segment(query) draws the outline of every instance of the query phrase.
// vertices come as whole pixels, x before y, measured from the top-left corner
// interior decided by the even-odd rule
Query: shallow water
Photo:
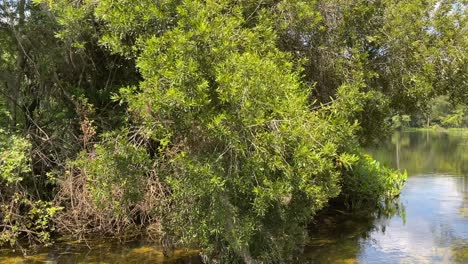
[[[126,242],[111,240],[105,240],[99,239],[97,240],[88,240],[85,242],[72,241],[56,242],[53,246],[45,248],[38,248],[35,253],[27,256],[22,256],[21,252],[0,251],[0,264],[27,263],[67,263],[127,263],[131,264],[168,263],[200,263],[197,250],[176,250],[171,257],[165,257],[160,246],[156,244],[144,241],[132,241]]]
[[[389,205],[384,213],[370,212],[357,212],[352,214],[338,210],[329,212],[316,223],[310,233],[310,240],[300,261],[302,263],[468,263],[468,132],[409,132],[395,134],[391,139],[368,151],[378,160],[392,167],[407,170],[409,177],[398,201]],[[123,242],[102,241],[88,241],[89,246],[81,242],[59,242],[48,248],[39,248],[32,256],[24,257],[19,253],[0,249],[0,264],[23,263],[201,263],[195,250],[177,250],[171,258],[164,257],[159,246],[142,241]]]

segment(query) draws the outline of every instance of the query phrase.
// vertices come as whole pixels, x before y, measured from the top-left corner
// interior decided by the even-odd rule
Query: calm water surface
[[[408,171],[408,180],[397,202],[389,206],[387,213],[356,213],[351,215],[337,212],[329,219],[325,219],[316,230],[311,232],[311,242],[304,258],[311,263],[468,263],[468,131],[452,132],[408,132],[394,134],[391,139],[368,151],[379,161],[391,167]]]
[[[407,170],[409,177],[398,202],[389,204],[385,212],[357,212],[352,214],[338,210],[330,211],[318,221],[310,232],[311,238],[299,263],[468,263],[468,132],[458,132],[408,132],[395,134],[391,139],[368,151],[378,160],[392,167]],[[84,243],[68,242],[57,243],[51,247],[38,249],[36,253],[24,258],[19,252],[0,250],[0,264],[23,263],[200,263],[196,251],[177,250],[172,258],[164,257],[160,247],[141,241],[124,243],[96,241],[88,241],[89,247]]]

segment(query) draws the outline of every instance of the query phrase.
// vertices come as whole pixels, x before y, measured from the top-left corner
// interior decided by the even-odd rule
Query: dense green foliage
[[[390,127],[403,127],[410,122],[410,115],[429,119],[438,108],[429,106],[442,95],[452,108],[440,120],[445,126],[463,125],[468,92],[466,86],[467,64],[466,3],[462,1],[361,1],[339,0],[295,1],[167,0],[161,1],[139,0],[70,1],[66,0],[1,1],[0,31],[0,90],[4,97],[0,98],[0,142],[1,203],[8,207],[0,213],[0,241],[13,241],[25,234],[43,243],[49,239],[47,232],[57,227],[59,232],[86,233],[90,232],[117,233],[129,229],[147,229],[159,232],[167,248],[177,245],[201,248],[205,261],[238,262],[290,262],[307,238],[306,228],[315,214],[333,199],[353,206],[376,206],[399,193],[406,175],[386,168],[362,152],[361,144],[370,142],[390,131]],[[8,210],[21,217],[11,220]]]
[[[426,116],[417,115],[413,116],[412,125],[418,127],[422,126],[429,127],[435,126],[446,127],[468,127],[468,109],[466,104],[458,103],[451,103],[449,96],[440,96],[433,98],[430,102],[430,108]]]
[[[80,169],[86,175],[87,179],[90,183],[89,188],[94,203],[101,209],[111,209],[117,213],[120,212],[119,207],[125,207],[142,199],[144,189],[145,177],[150,168],[149,157],[145,150],[133,144],[129,144],[120,134],[114,138],[106,137],[103,142],[94,146],[94,152],[92,157],[89,157],[86,152],[81,152],[75,162],[69,164]]]
[[[30,143],[25,139],[14,135],[10,135],[6,133],[2,130],[0,130],[0,150],[1,156],[0,171],[1,179],[7,184],[13,184],[22,180],[22,177],[26,174],[30,172],[30,157],[27,156],[30,150]]]

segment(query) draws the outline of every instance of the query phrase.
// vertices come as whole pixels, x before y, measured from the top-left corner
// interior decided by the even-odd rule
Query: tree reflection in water
[[[409,178],[399,200],[388,204],[379,211],[364,211],[352,213],[339,210],[324,212],[324,216],[311,233],[311,240],[304,256],[304,262],[313,263],[468,263],[468,135],[466,131],[444,132],[422,132],[396,133],[392,138],[369,151],[376,159],[392,167],[408,170]]]

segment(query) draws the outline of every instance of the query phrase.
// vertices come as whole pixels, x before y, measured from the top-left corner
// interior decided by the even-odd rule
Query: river
[[[385,210],[378,212],[359,212],[351,213],[340,210],[329,211],[310,229],[310,239],[303,255],[299,257],[299,263],[461,263],[468,263],[468,133],[463,131],[441,132],[404,132],[394,134],[391,139],[368,151],[374,158],[391,167],[408,171],[408,180],[398,200],[388,205]],[[19,252],[8,250],[0,250],[0,264],[21,263],[200,263],[196,251],[177,250],[172,258],[164,257],[160,247],[144,241],[132,241],[121,243],[115,241],[89,240],[85,243],[65,240],[47,248],[38,248],[35,253],[25,257]]]

